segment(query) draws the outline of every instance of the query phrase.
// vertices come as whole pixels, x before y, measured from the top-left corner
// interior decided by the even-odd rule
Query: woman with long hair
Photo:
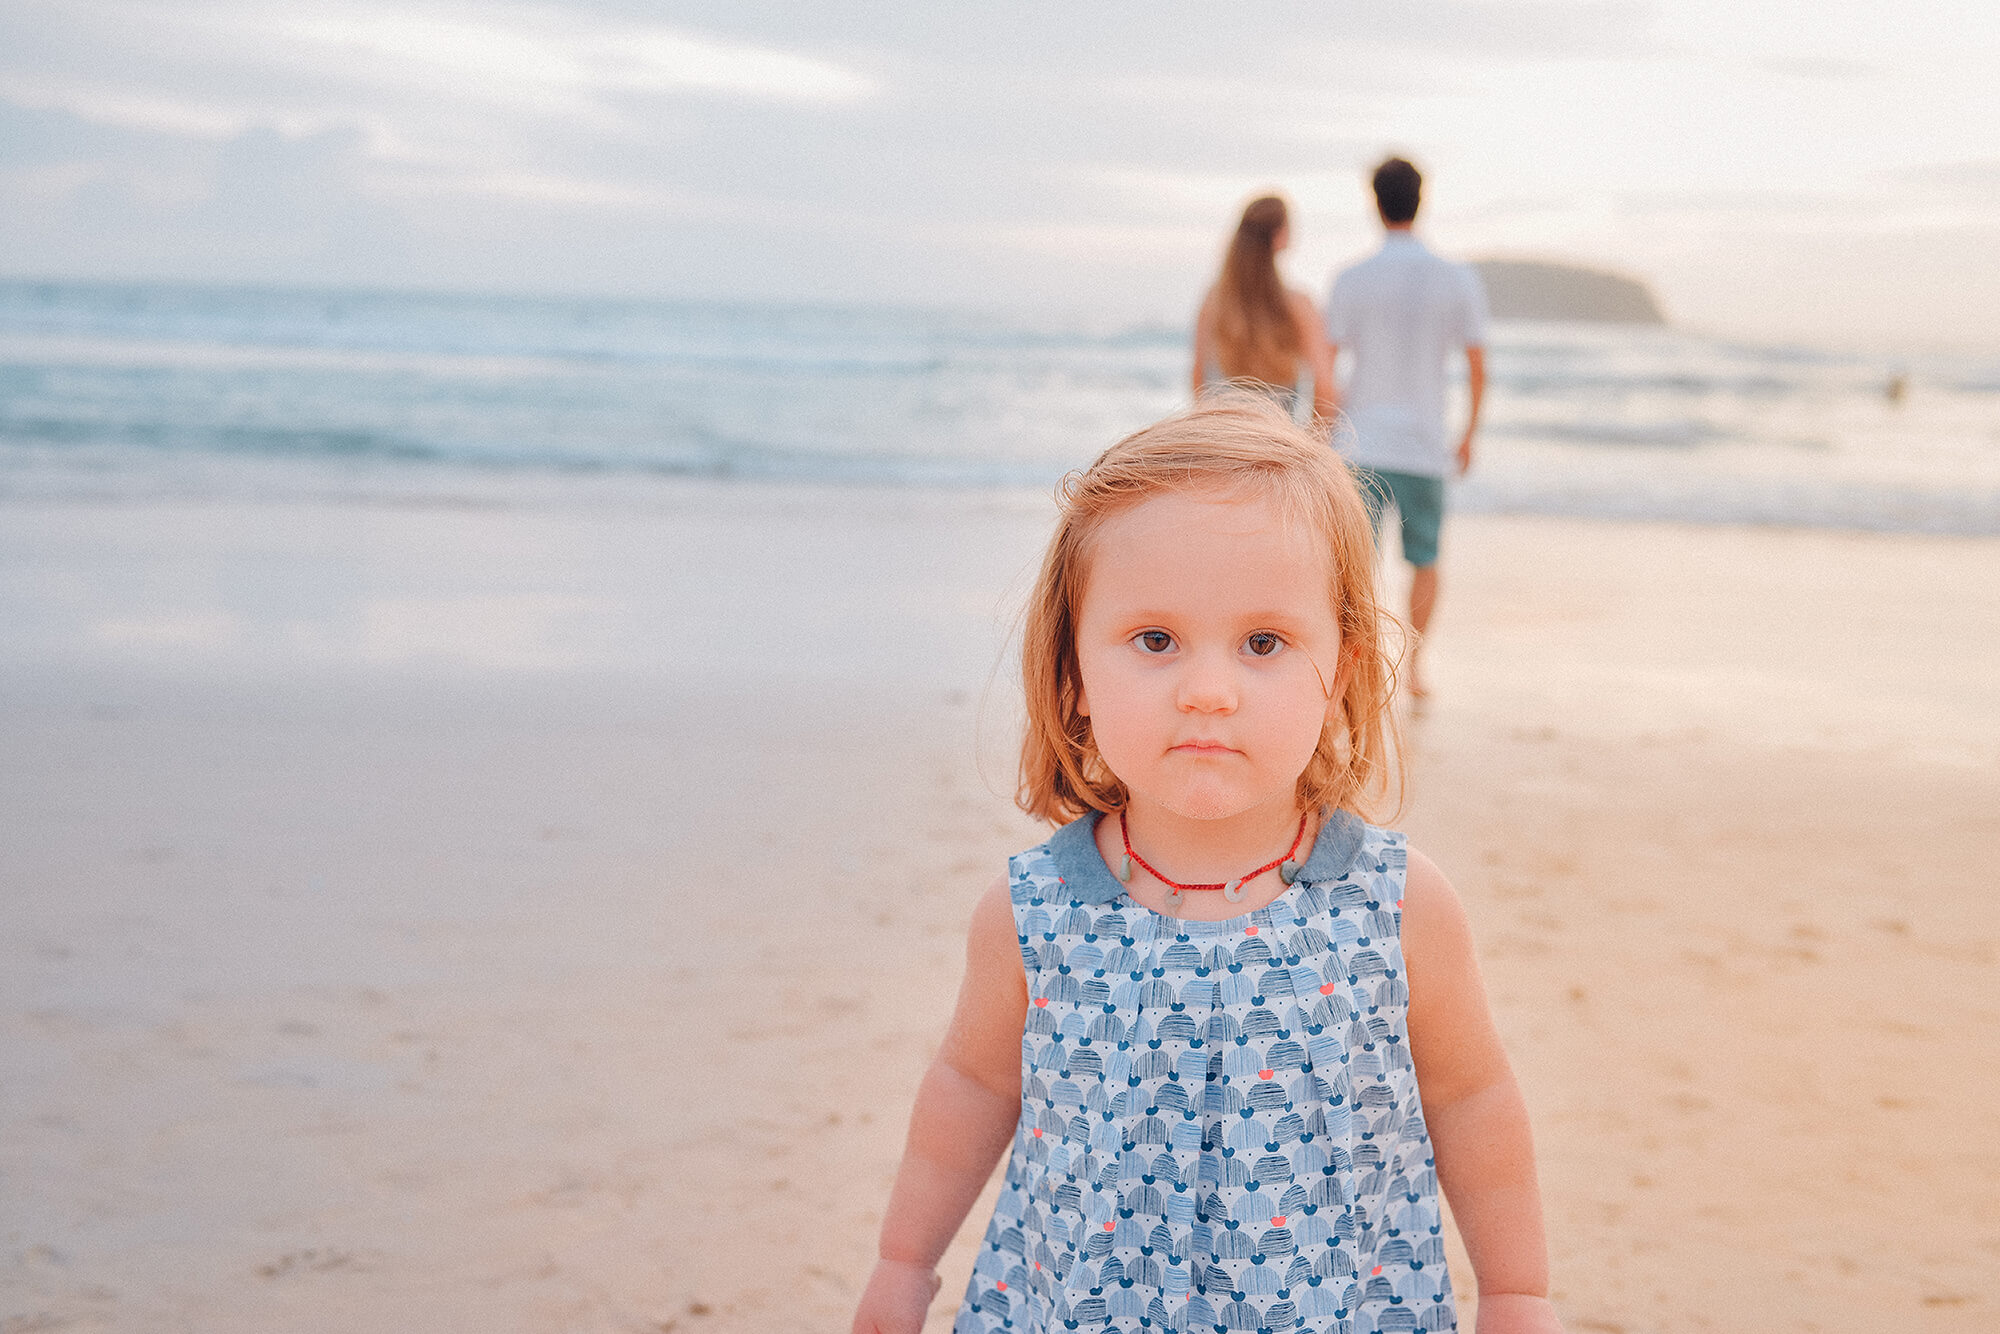
[[[1192,387],[1197,396],[1205,385],[1224,380],[1258,384],[1288,406],[1296,400],[1301,379],[1309,376],[1315,417],[1330,421],[1339,405],[1320,313],[1308,295],[1285,286],[1275,259],[1290,240],[1287,203],[1280,197],[1267,194],[1248,203],[1227,251],[1219,278],[1205,296],[1195,327]]]

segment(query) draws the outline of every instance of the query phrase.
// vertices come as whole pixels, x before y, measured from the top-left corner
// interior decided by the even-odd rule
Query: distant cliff
[[[1564,320],[1628,323],[1665,324],[1665,318],[1655,297],[1643,282],[1614,273],[1554,263],[1507,260],[1484,260],[1473,262],[1486,287],[1491,314],[1496,318]]]

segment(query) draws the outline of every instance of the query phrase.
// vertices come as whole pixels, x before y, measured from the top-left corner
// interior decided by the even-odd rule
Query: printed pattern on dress
[[[1226,922],[1195,922],[1158,915],[1126,898],[1090,905],[1069,890],[1046,844],[1010,860],[1011,899],[1031,997],[1022,1042],[1022,1109],[998,1202],[983,1240],[953,1334],[998,1334],[1002,1331],[1309,1331],[1313,1334],[1435,1334],[1457,1328],[1442,1239],[1437,1179],[1409,1052],[1400,929],[1406,850],[1402,834],[1367,827],[1352,863],[1334,879],[1298,882],[1272,904]]]

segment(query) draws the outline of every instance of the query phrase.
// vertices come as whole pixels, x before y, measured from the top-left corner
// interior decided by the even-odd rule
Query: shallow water
[[[0,284],[0,497],[234,496],[601,503],[652,475],[1042,490],[1116,438],[1185,400],[1186,334],[1174,328],[1059,328],[954,312],[15,281]],[[1668,329],[1515,323],[1495,326],[1482,456],[1454,503],[1475,510],[2000,534],[2000,359],[1900,360],[1808,348],[1753,345]],[[1902,402],[1884,392],[1894,376],[1908,377]]]

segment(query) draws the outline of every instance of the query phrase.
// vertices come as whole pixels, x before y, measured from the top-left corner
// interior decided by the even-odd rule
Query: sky
[[[1278,187],[1297,207],[1288,274],[1311,291],[1376,243],[1365,175],[1385,152],[1407,153],[1428,173],[1422,231],[1446,254],[1556,259],[1613,268],[1647,280],[1678,324],[1735,336],[1896,349],[2000,348],[2000,7],[1987,0],[1334,0],[1307,4],[934,0],[919,4],[362,0],[6,0],[0,7],[0,273],[20,277],[150,279],[971,307],[1064,321],[1186,324],[1245,199]]]

